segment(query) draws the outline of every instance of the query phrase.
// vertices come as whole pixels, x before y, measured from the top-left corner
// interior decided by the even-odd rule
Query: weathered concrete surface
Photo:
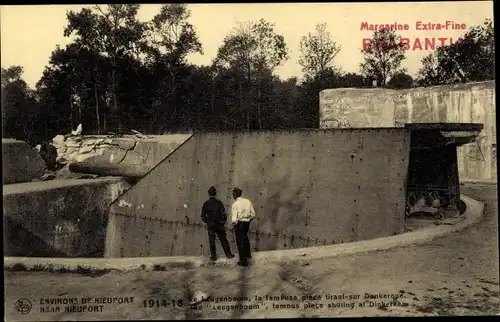
[[[374,88],[373,89],[340,88],[342,89],[328,89],[320,92],[320,128],[347,128],[351,127],[355,128],[372,127],[394,127],[395,119],[395,107],[393,102],[387,99],[387,90]]]
[[[2,164],[3,184],[8,184],[24,182],[30,182],[34,179],[36,179],[43,175],[45,166],[45,163],[38,153],[36,149],[31,148],[28,144],[22,141],[11,139],[2,139]]]
[[[260,250],[272,250],[342,243],[397,234],[404,231],[404,204],[410,140],[408,129],[382,129],[378,130],[328,130],[222,133],[197,133],[183,144],[145,177],[112,204],[107,236],[106,257],[199,255],[208,253],[207,234],[200,217],[201,206],[207,198],[207,188],[214,184],[229,213],[231,202],[231,189],[236,186],[242,188],[244,196],[252,199],[258,218],[252,223],[250,237],[253,248]],[[233,250],[236,249],[230,232],[229,237]]]
[[[109,204],[121,194],[129,185],[119,178],[104,178],[87,180],[55,180],[43,182],[24,183],[7,185],[3,185],[4,246],[5,256],[40,256],[44,257],[103,256],[104,244]]]
[[[495,97],[495,81],[483,82],[402,90],[376,89],[325,89],[320,94],[320,128],[343,127],[389,127],[407,123],[449,122],[454,123],[484,123],[484,128],[475,144],[471,144],[458,148],[459,172],[461,178],[476,179],[496,180],[496,120]]]
[[[69,137],[65,141],[57,140],[54,143],[58,149],[59,157],[69,162],[81,162],[85,161],[109,164],[138,165],[145,165],[151,168],[156,165],[188,138],[192,134],[173,134],[171,135],[158,135],[154,136],[140,137],[129,135],[121,137],[114,137],[94,135],[87,136]]]
[[[269,251],[254,253],[252,260],[253,264],[262,264],[279,263],[285,261],[290,264],[297,261],[304,262],[372,252],[413,245],[419,245],[427,243],[437,238],[443,237],[455,232],[461,231],[478,223],[483,217],[484,204],[469,197],[462,195],[462,200],[467,204],[467,210],[462,216],[462,220],[453,225],[432,226],[393,236],[344,244],[312,247],[296,249]],[[83,268],[92,269],[113,269],[122,271],[139,270],[157,270],[157,267],[169,268],[180,267],[193,268],[211,265],[204,258],[197,256],[173,256],[169,257],[123,258],[95,258],[91,259],[71,258],[43,258],[9,257],[4,258],[4,264],[7,269],[11,269],[16,265],[23,265],[28,271],[40,266],[50,268],[56,271],[62,269],[73,271]],[[217,266],[236,266],[236,261],[223,258],[217,261]]]
[[[134,165],[143,164],[148,166],[151,168],[155,166],[173,151],[181,144],[191,136],[190,134],[177,134],[175,135],[160,135],[144,139],[140,139],[132,137],[117,138],[112,140],[111,145],[104,151],[103,155],[97,156],[87,160],[91,162],[107,162],[111,164],[127,164]]]

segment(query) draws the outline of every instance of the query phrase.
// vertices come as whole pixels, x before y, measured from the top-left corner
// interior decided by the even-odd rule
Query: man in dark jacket
[[[209,199],[203,204],[201,216],[202,221],[206,223],[208,232],[211,257],[210,257],[213,262],[217,259],[215,241],[215,236],[217,233],[223,249],[227,258],[233,258],[234,256],[231,252],[227,238],[225,228],[225,224],[227,220],[227,217],[224,205],[220,200],[216,198],[216,188],[212,186],[208,189]]]

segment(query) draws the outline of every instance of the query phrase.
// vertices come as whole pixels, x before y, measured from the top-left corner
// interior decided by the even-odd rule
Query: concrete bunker
[[[245,195],[253,201],[258,214],[249,234],[254,251],[288,249],[344,243],[400,234],[405,231],[405,214],[413,215],[410,209],[422,195],[429,208],[437,195],[445,216],[457,216],[460,208],[456,148],[473,141],[482,128],[481,124],[407,124],[398,128],[324,129],[274,131],[199,133],[192,135],[149,171],[144,177],[131,187],[121,179],[62,180],[4,185],[5,252],[7,256],[50,257],[138,257],[198,255],[208,255],[207,234],[199,214],[208,187],[215,184],[228,211],[232,201],[230,191],[235,186],[242,188]],[[227,237],[235,250],[231,232]]]
[[[287,249],[343,243],[395,235],[404,232],[406,216],[416,194],[438,195],[445,216],[458,216],[460,207],[456,147],[472,141],[482,128],[481,124],[409,124],[404,127],[390,128],[337,129],[207,133],[196,133],[114,202],[111,207],[106,240],[105,257],[177,256],[208,254],[205,229],[199,217],[199,209],[206,196],[206,189],[213,184],[218,188],[220,198],[230,210],[232,187],[239,186],[253,203],[259,215],[249,234],[254,251]]]

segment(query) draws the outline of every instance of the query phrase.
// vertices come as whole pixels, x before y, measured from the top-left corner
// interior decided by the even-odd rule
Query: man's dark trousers
[[[221,243],[223,249],[227,257],[231,257],[232,256],[226,234],[225,227],[223,226],[213,225],[215,226],[208,227],[209,244],[211,256],[212,260],[217,258],[216,253],[216,247],[215,243],[216,235],[217,235]]]
[[[235,234],[236,240],[239,256],[239,261],[243,263],[247,263],[247,259],[251,257],[250,248],[250,244],[248,234],[250,222],[238,222],[234,227]]]

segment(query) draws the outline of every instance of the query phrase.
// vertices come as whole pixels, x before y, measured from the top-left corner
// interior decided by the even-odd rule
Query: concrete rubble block
[[[55,146],[64,146],[65,144],[65,137],[62,135],[56,135],[52,140],[52,144]]]
[[[126,140],[114,139],[111,144],[119,146],[121,149],[128,150],[133,150],[137,143],[137,141],[131,140]]]
[[[67,147],[66,150],[66,155],[71,155],[69,154],[75,153],[79,151],[79,147]]]
[[[94,147],[91,145],[85,145],[81,147],[78,152],[79,153],[81,154],[88,153],[94,150]]]
[[[97,140],[93,139],[85,139],[82,141],[82,145],[85,146],[93,146],[97,144]]]
[[[75,148],[79,148],[81,147],[81,143],[74,141],[69,141],[68,143],[67,141],[66,147],[70,148],[71,147]]]
[[[40,177],[44,174],[45,163],[41,157],[37,152],[36,149],[31,148],[28,144],[22,141],[10,139],[2,139],[3,180],[3,184],[7,184],[29,182]]]
[[[93,155],[88,158],[88,160],[94,163],[99,164],[99,163],[108,164],[126,163],[139,164],[143,161],[137,156],[133,158],[133,151],[124,150],[116,146],[109,146],[104,149],[100,149]],[[136,159],[132,162],[131,158]]]
[[[72,160],[72,161],[77,162],[82,162],[88,159],[90,159],[101,154],[94,152],[93,153],[89,153],[81,154],[76,155]]]

